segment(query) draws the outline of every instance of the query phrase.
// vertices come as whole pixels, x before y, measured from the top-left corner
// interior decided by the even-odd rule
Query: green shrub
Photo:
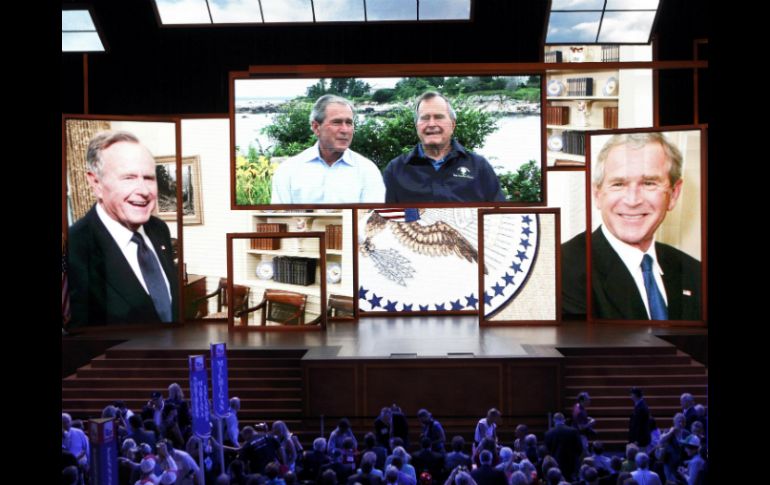
[[[508,201],[519,202],[537,202],[541,201],[541,171],[534,159],[519,167],[515,173],[509,172],[502,174],[498,174],[502,188]]]

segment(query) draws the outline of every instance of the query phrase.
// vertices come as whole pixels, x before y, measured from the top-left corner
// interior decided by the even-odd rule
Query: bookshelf
[[[308,295],[306,314],[306,321],[313,320],[320,312],[320,280],[327,277],[321,274],[320,266],[317,262],[320,258],[318,240],[313,238],[302,239],[302,232],[326,232],[326,258],[327,270],[333,265],[338,265],[341,270],[341,278],[339,282],[334,283],[327,280],[327,297],[332,294],[353,296],[352,229],[352,211],[344,210],[336,212],[323,211],[257,212],[252,213],[252,231],[257,232],[295,232],[298,238],[266,239],[255,240],[263,242],[255,245],[248,240],[236,241],[241,247],[235,252],[240,254],[239,262],[235,264],[235,283],[247,285],[251,288],[249,305],[260,303],[265,289],[280,289]],[[308,285],[279,282],[274,279],[261,279],[257,274],[261,264],[273,261],[279,257],[316,259],[313,283]],[[248,325],[257,324],[252,317]]]
[[[546,107],[544,111],[546,122],[544,138],[547,156],[547,167],[572,166],[585,166],[585,134],[590,131],[623,128],[652,127],[653,90],[651,69],[620,70],[616,66],[618,62],[651,61],[652,46],[627,46],[605,45],[561,46],[545,46],[545,61],[554,63],[554,68],[546,71]],[[592,64],[589,69],[580,69],[583,62]],[[606,67],[596,67],[597,63],[606,63]]]

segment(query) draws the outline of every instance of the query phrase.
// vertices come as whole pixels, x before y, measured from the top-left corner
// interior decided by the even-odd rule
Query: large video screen
[[[409,204],[479,207],[541,202],[541,76],[523,75],[298,78],[254,77],[233,78],[233,206],[245,209],[360,206],[372,207],[384,204],[405,207]]]
[[[63,252],[63,323],[68,330],[117,325],[168,324],[180,321],[180,284],[177,246],[179,217],[177,213],[178,193],[182,194],[182,211],[186,219],[200,218],[199,191],[192,163],[183,164],[180,177],[176,161],[177,124],[172,121],[144,121],[90,118],[64,120],[66,199],[62,216]]]

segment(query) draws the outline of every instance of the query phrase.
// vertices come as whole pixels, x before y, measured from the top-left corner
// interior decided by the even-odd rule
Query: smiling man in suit
[[[118,131],[99,132],[89,143],[87,154],[87,178],[97,201],[90,211],[69,229],[69,271],[72,315],[71,327],[118,324],[173,322],[176,318],[178,283],[174,266],[169,229],[163,221],[151,215],[157,204],[158,192],[154,158],[132,133]]]
[[[595,206],[601,211],[602,224],[591,236],[592,271],[591,280],[594,317],[606,319],[660,320],[699,320],[701,316],[701,266],[699,261],[671,246],[655,241],[655,233],[679,199],[682,189],[682,154],[662,133],[637,133],[612,136],[600,151],[592,176],[592,193]],[[562,274],[563,308],[564,314],[586,314],[586,238],[583,232],[563,245],[563,269]]]

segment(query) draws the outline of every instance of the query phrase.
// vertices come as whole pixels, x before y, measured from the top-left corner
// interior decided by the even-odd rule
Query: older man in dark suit
[[[177,306],[178,282],[174,265],[169,229],[163,221],[151,215],[157,204],[158,193],[154,158],[132,133],[107,131],[99,133],[90,141],[87,154],[88,180],[97,201],[93,208],[69,229],[69,272],[72,315],[71,326],[84,326],[139,323],[172,322],[177,319]]]
[[[583,451],[583,446],[581,440],[579,431],[565,424],[565,416],[561,413],[555,413],[553,418],[554,420],[554,428],[545,433],[545,444],[551,456],[555,458],[564,477],[571,481],[575,479],[575,474],[578,467],[578,461]]]
[[[659,133],[636,133],[614,136],[602,147],[592,174],[594,204],[601,211],[602,225],[591,234],[592,271],[591,278],[593,316],[606,319],[659,320],[699,320],[701,316],[701,263],[680,250],[655,241],[655,234],[669,211],[675,207],[682,190],[682,156],[678,148]],[[586,314],[586,233],[582,233],[562,245],[562,275],[563,309],[565,314]]]

